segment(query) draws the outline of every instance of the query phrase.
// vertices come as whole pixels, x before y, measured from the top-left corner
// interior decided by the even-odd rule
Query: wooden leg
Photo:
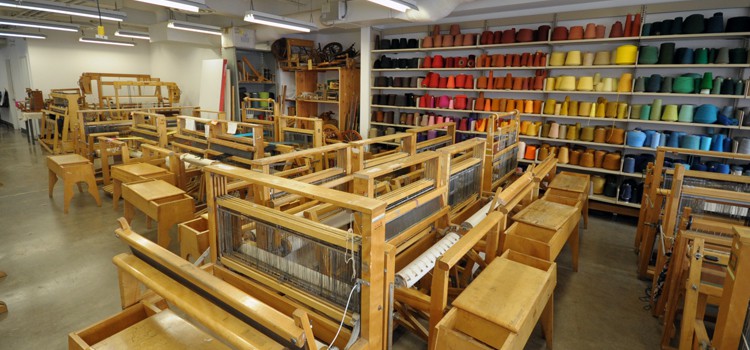
[[[127,201],[125,201],[124,206],[124,213],[123,215],[129,225],[132,221],[135,215],[135,208],[132,204]]]
[[[589,216],[589,203],[588,199],[586,199],[583,204],[583,214],[582,212],[584,223],[584,228],[586,229],[588,228]]]
[[[167,220],[159,220],[157,227],[158,227],[157,232],[157,243],[166,249],[168,249],[171,240],[170,235],[170,230],[172,223]]]
[[[97,206],[101,207],[102,204],[98,188],[96,184],[96,181],[95,176],[93,171],[93,167],[92,167],[90,172],[87,174],[86,178],[86,182],[88,187],[88,191],[94,198],[96,200]]]
[[[83,193],[83,190],[81,182],[76,182],[76,185],[78,189],[79,193]]]
[[[121,187],[122,183],[119,179],[114,179],[113,182],[113,209],[116,210],[118,209],[119,200],[121,196]]]
[[[140,285],[140,283],[135,277],[130,274],[123,271],[122,269],[118,269],[118,280],[120,292],[121,306],[123,310],[135,304],[141,300],[142,296]]]
[[[64,212],[66,215],[69,211],[70,201],[71,201],[73,196],[74,196],[73,187],[73,183],[71,183],[71,180],[65,179],[64,180]]]
[[[57,176],[54,171],[50,170],[48,170],[48,178],[49,176],[48,183],[48,190],[49,198],[53,198],[53,190],[55,185],[57,181]]]
[[[8,309],[7,308],[7,304],[5,302],[1,301],[0,302],[0,314],[2,314],[7,313]]]
[[[551,294],[547,304],[544,309],[541,315],[541,320],[543,331],[544,336],[546,341],[547,349],[553,350],[553,339],[554,329],[553,325],[554,315],[554,294],[555,293]]]
[[[580,221],[579,224],[574,226],[574,227],[569,240],[572,254],[572,258],[573,270],[578,273],[579,257],[580,231],[579,227]]]

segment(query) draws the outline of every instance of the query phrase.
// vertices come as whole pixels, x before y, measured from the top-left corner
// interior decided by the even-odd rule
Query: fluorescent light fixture
[[[115,32],[115,36],[121,37],[132,38],[137,39],[150,40],[150,35],[148,32],[134,31],[119,29]]]
[[[135,46],[135,42],[126,42],[122,41],[110,40],[106,38],[88,37],[81,37],[80,39],[79,37],[79,42],[99,44],[113,45],[122,46],[131,46],[129,47]]]
[[[244,20],[248,22],[283,28],[303,32],[309,32],[312,30],[318,30],[317,26],[312,23],[265,13],[252,10],[246,13]]]
[[[39,0],[25,0],[21,1],[7,0],[0,0],[0,6],[4,7],[19,8],[47,12],[99,19],[99,13],[96,8],[69,4],[58,2]],[[127,16],[125,12],[101,9],[101,19],[113,21],[123,21]]]
[[[409,9],[416,10],[419,8],[414,4],[404,0],[368,0],[369,1],[401,12],[405,12]]]
[[[151,4],[161,6],[182,10],[190,12],[198,12],[202,8],[206,8],[206,4],[191,1],[183,0],[135,0],[137,1]]]
[[[4,25],[35,28],[55,30],[72,32],[76,32],[80,30],[80,26],[72,24],[62,23],[58,22],[35,20],[31,20],[9,17],[0,17],[0,25]]]
[[[190,31],[208,34],[218,35],[222,35],[222,31],[220,27],[189,22],[174,20],[170,20],[168,23],[168,28]]]
[[[37,34],[18,32],[4,31],[0,31],[0,37],[15,37],[24,38],[43,39],[47,39],[46,35],[41,34]]]

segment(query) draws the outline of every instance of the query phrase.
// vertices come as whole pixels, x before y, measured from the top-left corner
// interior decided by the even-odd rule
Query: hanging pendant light
[[[97,33],[95,37],[80,37],[79,42],[98,44],[112,45],[121,46],[135,46],[135,42],[130,42],[111,40],[107,37],[105,33],[105,29],[102,23],[101,12],[99,0],[97,0],[97,10],[99,13],[99,24],[97,27]]]

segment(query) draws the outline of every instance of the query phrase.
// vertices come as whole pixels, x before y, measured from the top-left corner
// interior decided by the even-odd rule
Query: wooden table
[[[578,272],[579,244],[579,233],[578,226],[581,215],[578,207],[549,201],[543,198],[533,202],[513,217],[514,223],[506,230],[505,243],[504,249],[510,249],[548,261],[553,263],[566,242],[570,242],[572,253],[573,270]]]
[[[548,348],[552,349],[553,333],[553,294],[556,283],[556,264],[512,251],[506,251],[502,256],[494,260],[453,302],[453,307],[437,325],[436,349],[495,349],[522,350],[540,317]]]
[[[122,184],[148,179],[156,178],[164,180],[169,178],[170,172],[163,168],[147,163],[133,163],[114,166],[111,168],[113,183],[113,208],[118,210],[118,205],[122,192]]]
[[[73,196],[73,184],[78,186],[79,192],[83,192],[80,183],[85,182],[88,186],[88,191],[95,199],[98,206],[101,206],[101,201],[95,179],[93,164],[86,158],[77,154],[66,154],[68,155],[47,156],[48,175],[49,179],[48,185],[49,197],[53,198],[53,190],[59,176],[63,180],[64,188],[64,213],[68,213],[70,202]]]
[[[588,197],[590,189],[590,175],[563,171],[555,176],[548,186],[547,193],[554,195],[564,196],[574,198],[579,198],[582,202],[582,214],[584,222],[584,228],[588,228]]]
[[[124,217],[130,224],[135,215],[135,209],[142,211],[146,216],[158,222],[157,243],[164,248],[168,248],[170,241],[170,230],[172,226],[193,219],[194,207],[193,198],[180,189],[162,180],[149,179],[144,181],[126,184],[122,185],[122,194],[125,201]]]

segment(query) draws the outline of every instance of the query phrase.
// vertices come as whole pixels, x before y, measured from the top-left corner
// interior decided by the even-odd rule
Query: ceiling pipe
[[[406,19],[411,22],[434,22],[448,16],[461,4],[476,1],[474,0],[422,0],[417,4],[420,10],[407,10],[405,14]]]

